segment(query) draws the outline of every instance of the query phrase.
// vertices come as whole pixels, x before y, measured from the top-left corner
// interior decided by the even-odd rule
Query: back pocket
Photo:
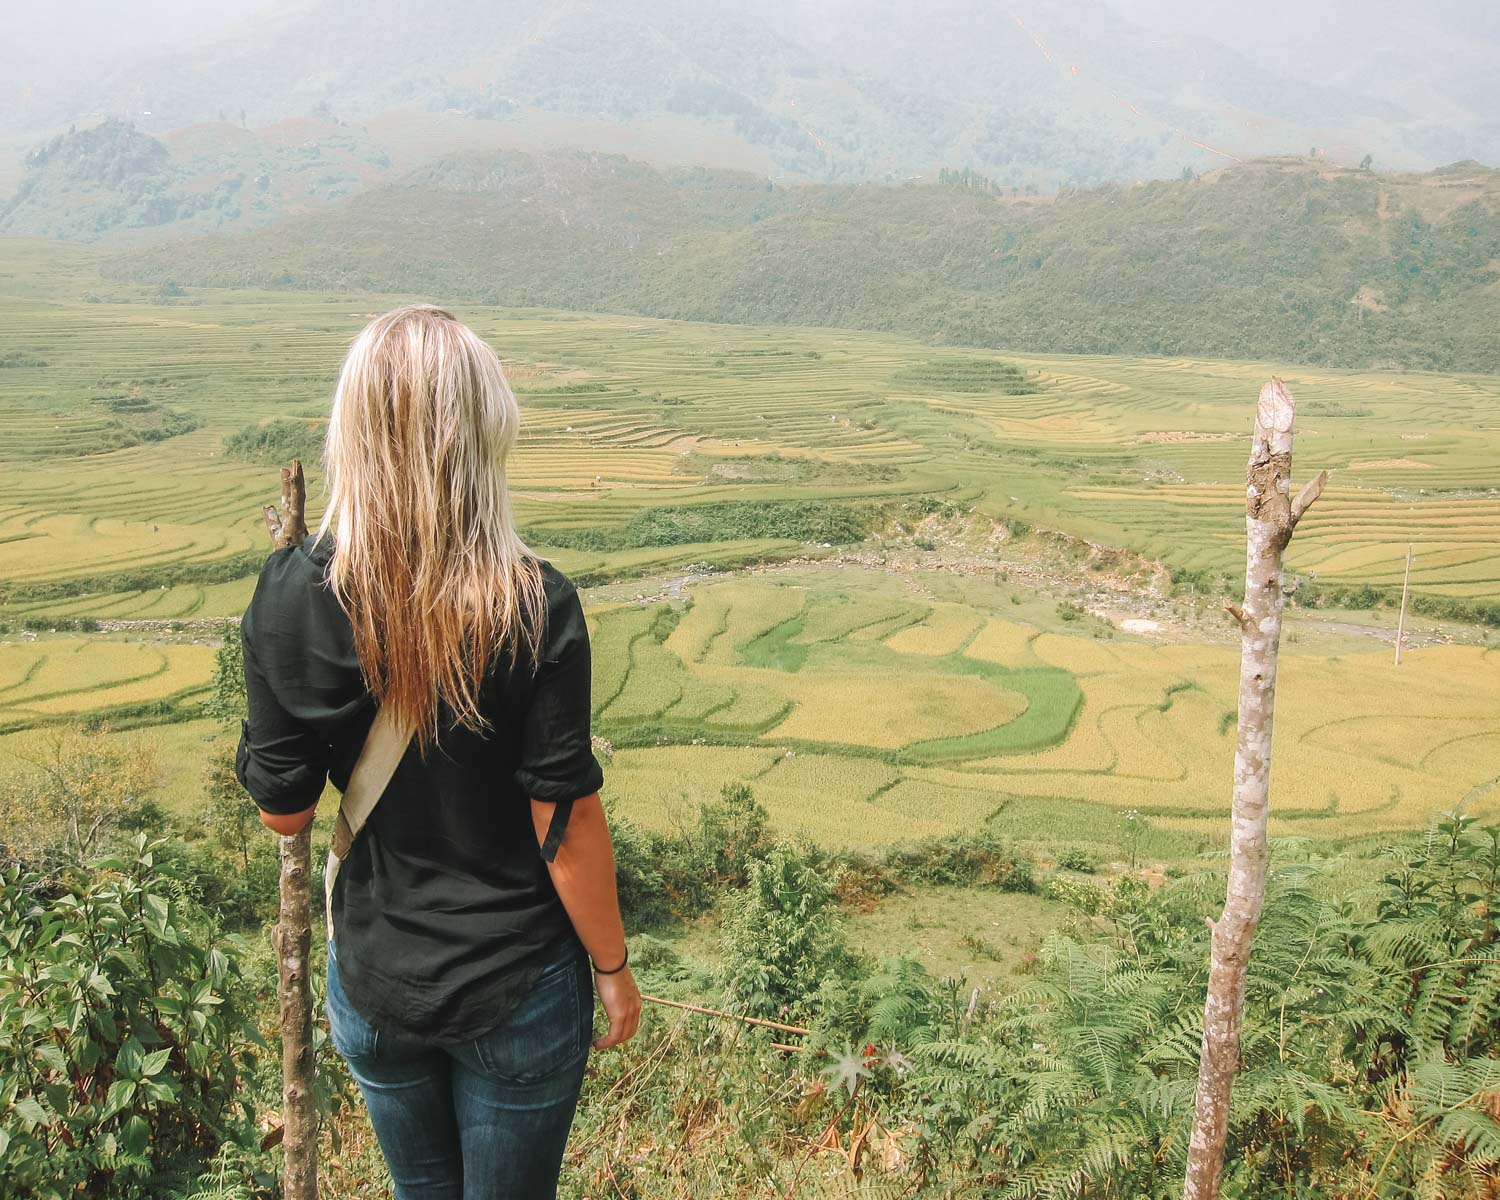
[[[330,1041],[338,1052],[347,1059],[365,1058],[376,1054],[379,1038],[378,1031],[355,1009],[344,992],[338,974],[337,958],[330,942],[326,991],[326,1002]]]
[[[498,1079],[517,1084],[540,1081],[574,1064],[586,1049],[583,1025],[582,987],[592,984],[582,972],[584,958],[571,954],[562,964],[550,965],[503,1023],[475,1040],[475,1052],[485,1072]]]

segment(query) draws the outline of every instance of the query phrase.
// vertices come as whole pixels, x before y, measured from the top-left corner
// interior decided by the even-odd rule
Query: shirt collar
[[[321,567],[326,567],[331,560],[334,550],[334,535],[330,530],[319,540],[315,531],[309,533],[302,542],[302,548],[312,561]]]

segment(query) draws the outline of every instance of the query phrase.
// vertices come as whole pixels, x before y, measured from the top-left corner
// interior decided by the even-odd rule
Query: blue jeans
[[[461,1043],[432,1043],[407,1033],[376,1029],[357,1013],[339,986],[335,949],[329,944],[327,994],[331,1042],[344,1058],[363,1095],[379,1144],[394,1181],[397,1200],[549,1200],[555,1196],[561,1161],[580,1092],[592,1036],[593,986],[588,959],[574,940],[562,957],[548,964],[518,1008],[498,1027],[474,1040]]]

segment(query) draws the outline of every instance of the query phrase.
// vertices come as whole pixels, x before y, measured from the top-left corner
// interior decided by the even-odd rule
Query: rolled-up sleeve
[[[542,857],[551,862],[563,838],[573,802],[600,790],[604,773],[591,748],[591,657],[587,627],[576,590],[569,584],[550,606],[544,649],[521,732],[519,764],[515,772],[516,783],[535,801],[554,803],[555,809],[541,849]]]
[[[321,734],[299,720],[280,703],[256,656],[254,627],[256,606],[254,600],[240,623],[248,715],[241,723],[241,735],[234,764],[237,778],[259,808],[268,813],[282,815],[302,812],[316,804],[325,787],[331,751]]]

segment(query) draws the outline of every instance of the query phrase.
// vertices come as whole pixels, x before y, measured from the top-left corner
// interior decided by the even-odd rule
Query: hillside
[[[25,175],[13,196],[0,204],[0,232],[88,241],[146,231],[171,235],[252,226],[325,204],[390,174],[390,160],[367,136],[325,120],[287,120],[256,132],[222,121],[188,127],[160,139],[142,132],[129,122],[112,119],[58,136],[34,148],[25,158]]]
[[[446,0],[425,6],[419,23],[395,0],[305,0],[246,17],[241,28],[89,62],[76,55],[18,63],[16,86],[0,114],[0,130],[12,135],[54,132],[93,113],[127,114],[150,133],[244,113],[252,126],[320,113],[361,127],[388,113],[457,114],[493,126],[490,149],[504,144],[508,128],[544,117],[637,129],[668,117],[686,122],[699,141],[733,140],[743,148],[743,166],[767,156],[777,180],[894,181],[953,165],[979,170],[1007,185],[1047,187],[1177,176],[1248,157],[1320,147],[1330,160],[1355,163],[1369,152],[1382,165],[1414,170],[1461,158],[1500,158],[1500,134],[1484,82],[1494,42],[1452,36],[1456,21],[1439,13],[1404,18],[1417,59],[1334,82],[1320,61],[1284,59],[1278,48],[1242,55],[1176,14],[1151,28],[1106,0],[938,0],[918,7],[889,0],[842,0],[811,6],[784,0],[657,0],[648,7],[595,0]],[[601,125],[582,146],[623,150]],[[1407,86],[1382,89],[1378,81],[1400,76]],[[1337,46],[1356,34],[1339,28]]]
[[[455,155],[326,209],[239,237],[189,240],[120,256],[110,268],[117,277],[183,284],[392,291],[468,301],[629,312],[713,321],[841,326],[913,333],[936,340],[1032,351],[1210,356],[1367,367],[1399,366],[1485,372],[1500,370],[1493,330],[1500,313],[1500,173],[1466,163],[1417,177],[1338,169],[1306,160],[1263,160],[1188,180],[1068,191],[1052,197],[1017,196],[962,175],[945,185],[780,187],[751,175],[723,171],[658,169],[609,155]]]

